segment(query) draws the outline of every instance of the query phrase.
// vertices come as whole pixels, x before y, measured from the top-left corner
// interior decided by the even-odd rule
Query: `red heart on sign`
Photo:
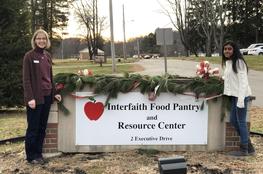
[[[84,111],[87,117],[91,120],[98,120],[101,116],[104,111],[104,107],[103,103],[99,102],[87,102],[84,107]]]

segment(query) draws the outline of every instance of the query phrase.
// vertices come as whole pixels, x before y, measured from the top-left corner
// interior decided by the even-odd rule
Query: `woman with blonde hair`
[[[32,49],[25,54],[23,61],[23,77],[24,99],[26,107],[27,115],[27,120],[28,126],[26,132],[25,144],[26,158],[27,161],[32,164],[44,164],[45,162],[42,155],[43,142],[45,137],[45,132],[46,130],[48,117],[51,105],[53,102],[54,98],[59,101],[61,101],[61,97],[58,93],[57,95],[55,89],[53,82],[52,65],[51,55],[47,50],[51,45],[47,32],[39,28],[34,34],[31,41]]]

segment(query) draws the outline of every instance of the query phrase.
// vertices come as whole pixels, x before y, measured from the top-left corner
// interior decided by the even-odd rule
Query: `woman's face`
[[[233,47],[230,45],[225,45],[224,48],[224,56],[229,59],[230,59],[233,54]]]
[[[45,48],[47,45],[47,39],[45,34],[43,33],[39,33],[36,35],[35,42],[37,46],[37,47],[41,48]]]

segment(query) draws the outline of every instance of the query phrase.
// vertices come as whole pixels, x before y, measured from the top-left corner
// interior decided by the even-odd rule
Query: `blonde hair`
[[[42,29],[38,29],[38,31],[37,29],[33,35],[32,39],[31,40],[31,45],[34,50],[36,47],[36,42],[35,44],[36,37],[39,33],[43,33],[45,36],[47,40],[46,47],[44,48],[48,48],[46,49],[50,48],[51,44],[48,33],[44,30]]]

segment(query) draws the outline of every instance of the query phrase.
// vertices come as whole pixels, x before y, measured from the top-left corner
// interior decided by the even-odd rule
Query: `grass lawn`
[[[53,67],[54,75],[58,73],[76,73],[80,70],[86,69],[90,69],[95,74],[111,74],[112,72],[112,64],[111,60],[108,60],[107,63],[103,63],[101,68],[100,65],[101,64],[90,62],[92,61],[87,60],[65,59],[66,60],[56,59],[58,60],[53,60]],[[130,58],[126,60],[120,59],[116,59],[116,67],[117,71],[116,73],[132,72],[136,71],[134,69],[134,65],[130,63],[133,63],[139,60],[138,59]],[[117,60],[121,60],[120,62]]]
[[[16,137],[25,135],[26,125],[26,116],[25,112],[17,112],[13,111],[13,112],[0,113],[0,140]]]
[[[244,56],[245,59],[247,63],[249,68],[255,70],[259,71],[263,71],[263,58],[262,54],[261,56],[246,56],[248,55]],[[223,58],[219,57],[183,57],[177,58],[178,57],[174,58],[170,58],[172,59],[176,59],[185,60],[194,61],[198,62],[202,60],[207,60],[211,63],[216,64],[220,64],[221,66],[221,59]]]
[[[251,125],[251,131],[258,132],[263,134],[263,116],[262,118],[263,112],[263,108],[256,107],[252,107],[252,109],[250,109],[249,113]]]

